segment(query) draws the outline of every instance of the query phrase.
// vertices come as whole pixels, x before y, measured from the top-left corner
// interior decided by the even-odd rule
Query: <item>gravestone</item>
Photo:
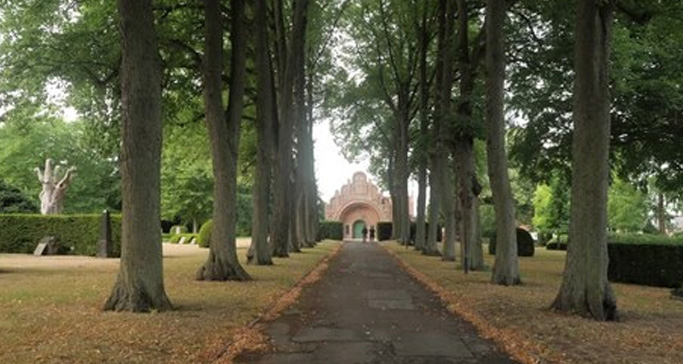
[[[189,244],[194,245],[197,243],[196,238],[193,237],[190,241]]]
[[[102,214],[100,231],[100,235],[97,246],[97,257],[104,257],[104,258],[113,256],[113,247],[111,229],[111,225],[110,214],[108,210],[104,210]]]
[[[179,241],[178,244],[181,245],[186,243],[187,239],[185,236],[182,236]]]
[[[59,250],[59,246],[57,238],[53,236],[44,236],[39,242],[33,253],[34,256],[50,255],[54,255],[58,254]]]

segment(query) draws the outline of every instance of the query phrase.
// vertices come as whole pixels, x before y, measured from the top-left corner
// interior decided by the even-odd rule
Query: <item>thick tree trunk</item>
[[[151,0],[118,0],[118,6],[121,22],[122,60],[121,71],[122,113],[122,136],[123,140],[121,154],[122,194],[122,211],[123,215],[120,268],[112,292],[104,306],[104,310],[142,312],[171,310],[172,306],[164,290],[161,236],[159,227],[160,215],[160,172],[162,125],[161,100],[161,73]]]
[[[267,5],[265,0],[255,0],[254,15],[254,21],[256,48],[255,60],[257,76],[256,124],[257,130],[257,162],[254,179],[253,196],[252,240],[248,255],[248,262],[259,265],[272,265],[271,249],[268,243],[268,214],[270,199],[271,169],[271,159],[273,144],[273,119],[274,113],[272,95],[273,87],[270,60],[267,21]]]
[[[230,38],[232,43],[230,97],[226,121],[223,109],[221,81],[223,42],[223,32],[221,17],[220,0],[205,0],[205,38],[204,75],[204,93],[207,127],[211,144],[214,181],[213,221],[209,255],[203,266],[198,269],[195,279],[216,281],[235,280],[250,280],[249,274],[242,268],[237,258],[235,237],[236,217],[237,169],[237,157],[240,127],[242,114],[246,67],[246,45],[243,21],[244,11],[244,0],[231,0],[231,29]]]
[[[438,177],[439,177],[435,172],[441,168],[437,164],[435,156],[431,156],[431,170],[429,179],[430,187],[429,221],[426,243],[422,252],[424,255],[433,256],[442,256],[437,245],[437,237],[439,225],[440,195]]]
[[[428,17],[428,7],[423,8],[422,20],[420,30],[420,41],[419,46],[420,54],[419,73],[420,95],[420,133],[419,144],[416,153],[418,153],[418,191],[415,246],[415,250],[423,250],[426,243],[426,225],[425,227],[427,172],[429,141],[430,137],[429,132],[429,81],[427,73],[427,63],[429,40],[429,35],[427,27]]]
[[[443,212],[444,219],[445,235],[443,245],[443,253],[442,260],[447,261],[456,261],[456,228],[455,207],[453,176],[449,163],[448,152],[445,150],[435,157],[442,160],[438,163],[443,166],[442,170],[440,174],[441,179],[439,189],[441,193],[441,209]]]
[[[472,225],[474,239],[474,243],[470,252],[469,253],[469,266],[468,270],[477,271],[482,271],[486,269],[483,250],[482,241],[481,218],[480,209],[480,205],[478,197],[475,197],[473,201],[474,205],[474,211]]]
[[[272,235],[273,255],[277,257],[287,257],[292,235],[290,230],[293,225],[289,220],[293,218],[292,213],[293,200],[290,185],[292,170],[292,148],[293,128],[295,116],[294,94],[297,77],[301,77],[299,64],[303,61],[305,33],[307,22],[308,0],[295,0],[293,6],[292,27],[290,41],[286,44],[284,21],[281,1],[276,1],[276,25],[279,54],[279,73],[280,77],[279,94],[279,105],[278,151],[277,156],[275,192],[274,230]]]
[[[607,197],[609,165],[610,102],[608,68],[613,5],[610,1],[580,0],[578,4],[575,38],[574,129],[572,151],[573,159],[571,216],[569,234],[572,243],[568,245],[566,262],[561,288],[552,306],[560,311],[576,313],[599,320],[617,320],[616,298],[607,278],[608,261],[607,242]]]
[[[521,283],[518,260],[517,249],[514,202],[508,174],[508,165],[505,147],[504,86],[505,60],[504,29],[506,6],[504,2],[493,0],[488,0],[486,15],[486,104],[487,139],[488,172],[493,198],[496,227],[496,254],[492,277],[492,283],[503,285],[515,285]]]
[[[52,159],[47,158],[45,162],[45,168],[42,173],[39,168],[35,169],[39,180],[43,186],[39,196],[41,202],[41,206],[40,210],[42,215],[59,214],[62,212],[64,198],[67,189],[73,177],[73,172],[77,169],[74,167],[69,168],[60,181],[59,174],[60,167],[56,165],[53,169],[52,163]]]
[[[394,221],[399,222],[397,240],[401,243],[407,245],[410,241],[410,225],[408,195],[408,180],[409,176],[408,163],[408,156],[409,142],[408,138],[409,126],[409,120],[407,106],[401,96],[399,96],[399,106],[400,114],[397,119],[397,144],[396,148],[397,152],[396,163],[396,180],[395,180],[398,199],[398,205],[397,214],[399,215],[394,217]]]

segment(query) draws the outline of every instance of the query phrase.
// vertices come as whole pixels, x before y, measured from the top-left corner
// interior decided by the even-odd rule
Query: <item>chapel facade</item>
[[[362,238],[362,231],[365,227],[368,231],[372,228],[377,229],[377,222],[392,222],[392,207],[391,198],[384,196],[376,185],[369,181],[366,174],[362,172],[355,172],[351,180],[342,186],[341,190],[336,190],[335,195],[325,207],[325,214],[326,220],[335,221],[341,221],[343,225],[345,239],[357,239]]]

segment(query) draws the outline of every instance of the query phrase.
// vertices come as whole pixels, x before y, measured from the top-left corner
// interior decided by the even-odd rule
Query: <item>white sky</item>
[[[315,148],[314,152],[315,156],[315,168],[320,196],[326,203],[333,197],[336,190],[341,188],[352,176],[355,172],[360,171],[365,172],[371,180],[376,179],[368,173],[369,162],[365,161],[358,163],[349,163],[341,154],[340,148],[335,143],[333,137],[330,131],[329,121],[325,120],[314,124],[313,135]]]

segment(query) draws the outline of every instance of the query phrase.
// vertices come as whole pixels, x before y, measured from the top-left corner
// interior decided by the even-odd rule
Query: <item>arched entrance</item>
[[[362,231],[366,226],[366,225],[365,221],[361,220],[356,220],[353,224],[353,236],[351,236],[355,239],[362,239],[363,237]]]

